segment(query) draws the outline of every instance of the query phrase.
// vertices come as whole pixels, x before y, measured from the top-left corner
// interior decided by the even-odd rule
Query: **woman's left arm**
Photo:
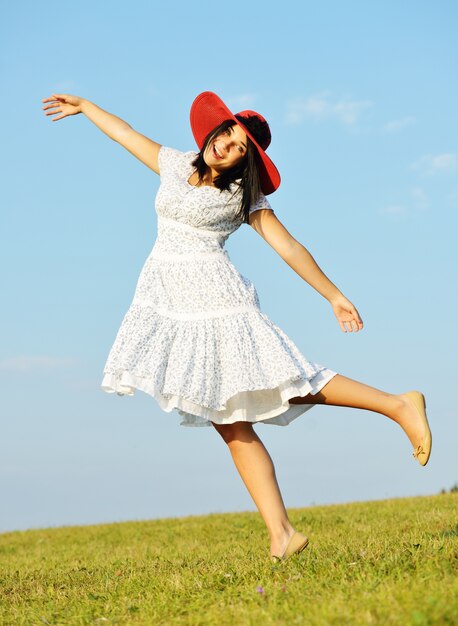
[[[249,222],[253,228],[281,257],[296,273],[319,293],[328,300],[343,332],[357,332],[363,328],[363,322],[357,310],[354,306],[328,278],[320,268],[308,250],[292,236],[278,219],[273,211],[268,209],[261,209],[250,213]]]

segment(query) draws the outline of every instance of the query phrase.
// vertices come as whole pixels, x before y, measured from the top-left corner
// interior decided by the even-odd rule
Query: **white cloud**
[[[412,116],[406,116],[399,119],[389,121],[384,124],[383,129],[387,132],[397,132],[408,126],[412,125],[416,122],[416,118]]]
[[[236,112],[239,110],[243,110],[252,109],[256,100],[256,96],[251,93],[245,93],[237,96],[226,98],[225,102],[230,109],[234,112]]]
[[[379,214],[393,218],[400,218],[411,217],[421,211],[425,211],[429,206],[429,197],[425,190],[422,187],[416,186],[410,189],[411,202],[408,201],[404,204],[393,204],[387,205],[379,209]]]
[[[397,216],[401,216],[406,214],[407,212],[407,208],[403,205],[388,205],[384,207],[382,207],[379,211],[380,213],[384,215]]]
[[[428,208],[429,204],[429,199],[427,194],[422,187],[413,187],[411,190],[411,195],[413,199],[414,203],[414,208],[420,210],[424,210]]]
[[[55,82],[53,88],[50,92],[50,94],[53,93],[61,94],[64,93],[70,94],[74,93],[78,91],[76,81],[72,79],[66,79]]]
[[[421,157],[411,164],[411,169],[420,171],[426,174],[430,175],[441,172],[450,172],[456,170],[458,166],[458,155],[454,153],[442,153],[444,154],[430,155],[426,155]]]
[[[74,364],[75,360],[70,358],[43,356],[18,356],[0,360],[0,371],[21,372],[60,368],[70,366]]]
[[[356,123],[360,117],[363,111],[372,105],[371,100],[353,100],[346,98],[341,98],[337,100],[333,100],[328,92],[322,92],[311,96],[307,98],[297,98],[289,100],[286,105],[286,122],[290,124],[300,124],[307,118],[311,118],[317,120],[328,118],[334,118],[346,125],[352,125]]]

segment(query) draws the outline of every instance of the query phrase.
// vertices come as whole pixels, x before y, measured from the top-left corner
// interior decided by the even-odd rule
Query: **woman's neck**
[[[209,169],[200,180],[197,171],[193,172],[188,181],[192,185],[197,187],[204,186],[210,186],[215,187],[214,180],[218,174]]]

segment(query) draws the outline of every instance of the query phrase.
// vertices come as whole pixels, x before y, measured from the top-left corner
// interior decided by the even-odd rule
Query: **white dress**
[[[130,396],[137,389],[151,395],[166,413],[176,409],[181,416],[183,426],[211,426],[210,421],[221,424],[245,421],[279,425],[285,425],[315,405],[288,404],[289,398],[316,393],[337,373],[305,358],[287,335],[262,312],[254,284],[238,272],[224,248],[225,240],[244,223],[235,216],[240,198],[233,195],[236,185],[223,192],[211,186],[194,187],[187,181],[194,170],[192,164],[197,152],[182,152],[162,145],[158,154],[161,182],[156,198],[157,239],[140,273],[133,300],[122,322],[106,362],[101,386],[104,391]],[[266,208],[272,210],[266,197],[262,195],[250,211]]]

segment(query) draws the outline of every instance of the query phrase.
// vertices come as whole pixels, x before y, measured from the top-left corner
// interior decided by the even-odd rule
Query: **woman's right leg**
[[[249,422],[236,422],[232,424],[221,425],[211,422],[228,446],[235,465],[242,479],[261,515],[267,527],[270,536],[271,546],[271,555],[280,556],[284,553],[289,540],[294,533],[294,529],[289,521],[277,481],[274,466],[271,458],[262,442],[253,428],[253,424]]]

